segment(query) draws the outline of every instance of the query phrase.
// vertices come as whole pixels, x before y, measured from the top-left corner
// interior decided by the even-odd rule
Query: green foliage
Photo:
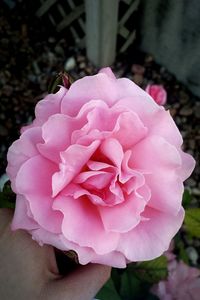
[[[184,222],[186,231],[193,237],[195,237],[200,238],[200,208],[190,208],[186,210],[185,220]]]
[[[106,300],[112,299],[113,300],[121,300],[121,299],[115,288],[112,278],[109,279],[109,280],[103,287],[96,296],[97,299]]]
[[[127,268],[122,270],[118,269],[113,269],[111,278],[98,294],[96,297],[101,300],[110,300],[108,299],[117,300],[157,300],[158,298],[150,293],[150,289],[152,285],[166,278],[167,274],[167,262],[166,257],[162,256],[158,258],[151,261],[136,263],[129,264]]]
[[[167,260],[165,256],[161,256],[153,260],[139,263],[133,267],[133,270],[136,276],[143,281],[153,284],[158,282],[166,278],[168,273],[167,270]]]
[[[123,273],[121,280],[120,294],[123,300],[130,300],[135,299],[139,300],[146,299],[146,298],[149,293],[149,285],[143,282],[139,279],[137,278],[133,272],[132,273],[128,271],[127,271]]]
[[[182,202],[183,206],[185,209],[188,208],[191,202],[192,198],[192,196],[189,190],[185,189],[184,192]]]
[[[10,184],[9,180],[5,185],[4,184],[3,190],[4,191],[0,192],[0,208],[15,208],[15,200],[16,196],[12,190]]]
[[[178,258],[183,261],[187,264],[189,264],[189,259],[187,251],[185,249],[185,245],[179,234],[177,234],[175,239],[175,243],[176,253]]]

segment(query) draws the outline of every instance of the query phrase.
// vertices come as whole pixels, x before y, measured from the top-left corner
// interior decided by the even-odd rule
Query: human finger
[[[110,276],[111,268],[107,266],[94,264],[90,264],[86,266],[82,266],[77,269],[69,275],[63,278],[49,283],[46,289],[44,299],[55,300],[61,300],[65,299],[67,300],[71,299],[76,300],[89,300],[93,299],[96,294],[109,278]]]

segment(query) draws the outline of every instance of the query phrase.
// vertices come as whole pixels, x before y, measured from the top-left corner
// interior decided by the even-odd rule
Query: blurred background
[[[170,109],[171,114],[180,130],[184,139],[184,149],[193,155],[197,161],[197,165],[192,175],[186,182],[187,197],[190,207],[199,208],[200,198],[200,175],[199,160],[200,138],[200,7],[200,0],[182,0],[178,1],[170,0],[72,0],[0,0],[0,176],[5,174],[7,149],[12,142],[19,137],[19,131],[22,126],[33,119],[35,104],[47,93],[48,87],[53,78],[61,71],[66,71],[75,79],[98,72],[99,68],[105,66],[111,66],[117,77],[126,76],[143,88],[150,84],[162,84],[167,92],[167,100],[166,109]],[[195,261],[189,256],[190,265],[199,266],[199,255],[200,243],[197,237],[185,240],[184,248],[192,248],[192,255],[196,257]]]

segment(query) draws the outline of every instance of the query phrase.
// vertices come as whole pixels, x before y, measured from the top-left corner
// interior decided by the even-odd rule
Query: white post
[[[86,12],[86,49],[88,58],[97,66],[100,67],[107,66],[113,63],[115,59],[116,51],[117,28],[118,26],[118,8],[119,0],[85,0]]]

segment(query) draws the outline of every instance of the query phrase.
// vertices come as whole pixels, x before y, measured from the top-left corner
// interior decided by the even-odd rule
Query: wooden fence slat
[[[82,19],[80,18],[78,18],[78,22],[83,31],[85,32],[85,25]],[[68,0],[68,2],[69,6],[73,9],[77,8],[76,7],[73,1],[74,0]]]
[[[125,38],[128,38],[129,34],[130,34],[128,29],[127,28],[123,26],[124,27],[119,28],[118,34],[119,33],[123,38],[127,39]]]
[[[129,8],[119,22],[119,27],[121,27],[126,22],[133,12],[135,10],[136,10],[139,4],[139,0],[137,0],[133,1],[133,2]]]
[[[44,4],[43,2],[41,6],[36,13],[36,16],[39,17],[40,17],[47,12],[52,5],[58,1],[56,0],[48,0],[44,2]]]
[[[125,51],[131,44],[135,38],[136,36],[136,30],[134,30],[129,36],[125,43],[124,44],[121,48],[119,52],[121,53]]]
[[[77,6],[75,10],[74,10],[63,19],[57,26],[57,30],[60,31],[63,29],[68,26],[81,15],[84,11],[84,5],[79,5],[81,6]]]
[[[96,65],[100,67],[105,66],[112,64],[115,58],[116,52],[117,26],[118,28],[118,12],[119,0],[85,0],[86,8],[86,45],[87,55],[90,60]]]

